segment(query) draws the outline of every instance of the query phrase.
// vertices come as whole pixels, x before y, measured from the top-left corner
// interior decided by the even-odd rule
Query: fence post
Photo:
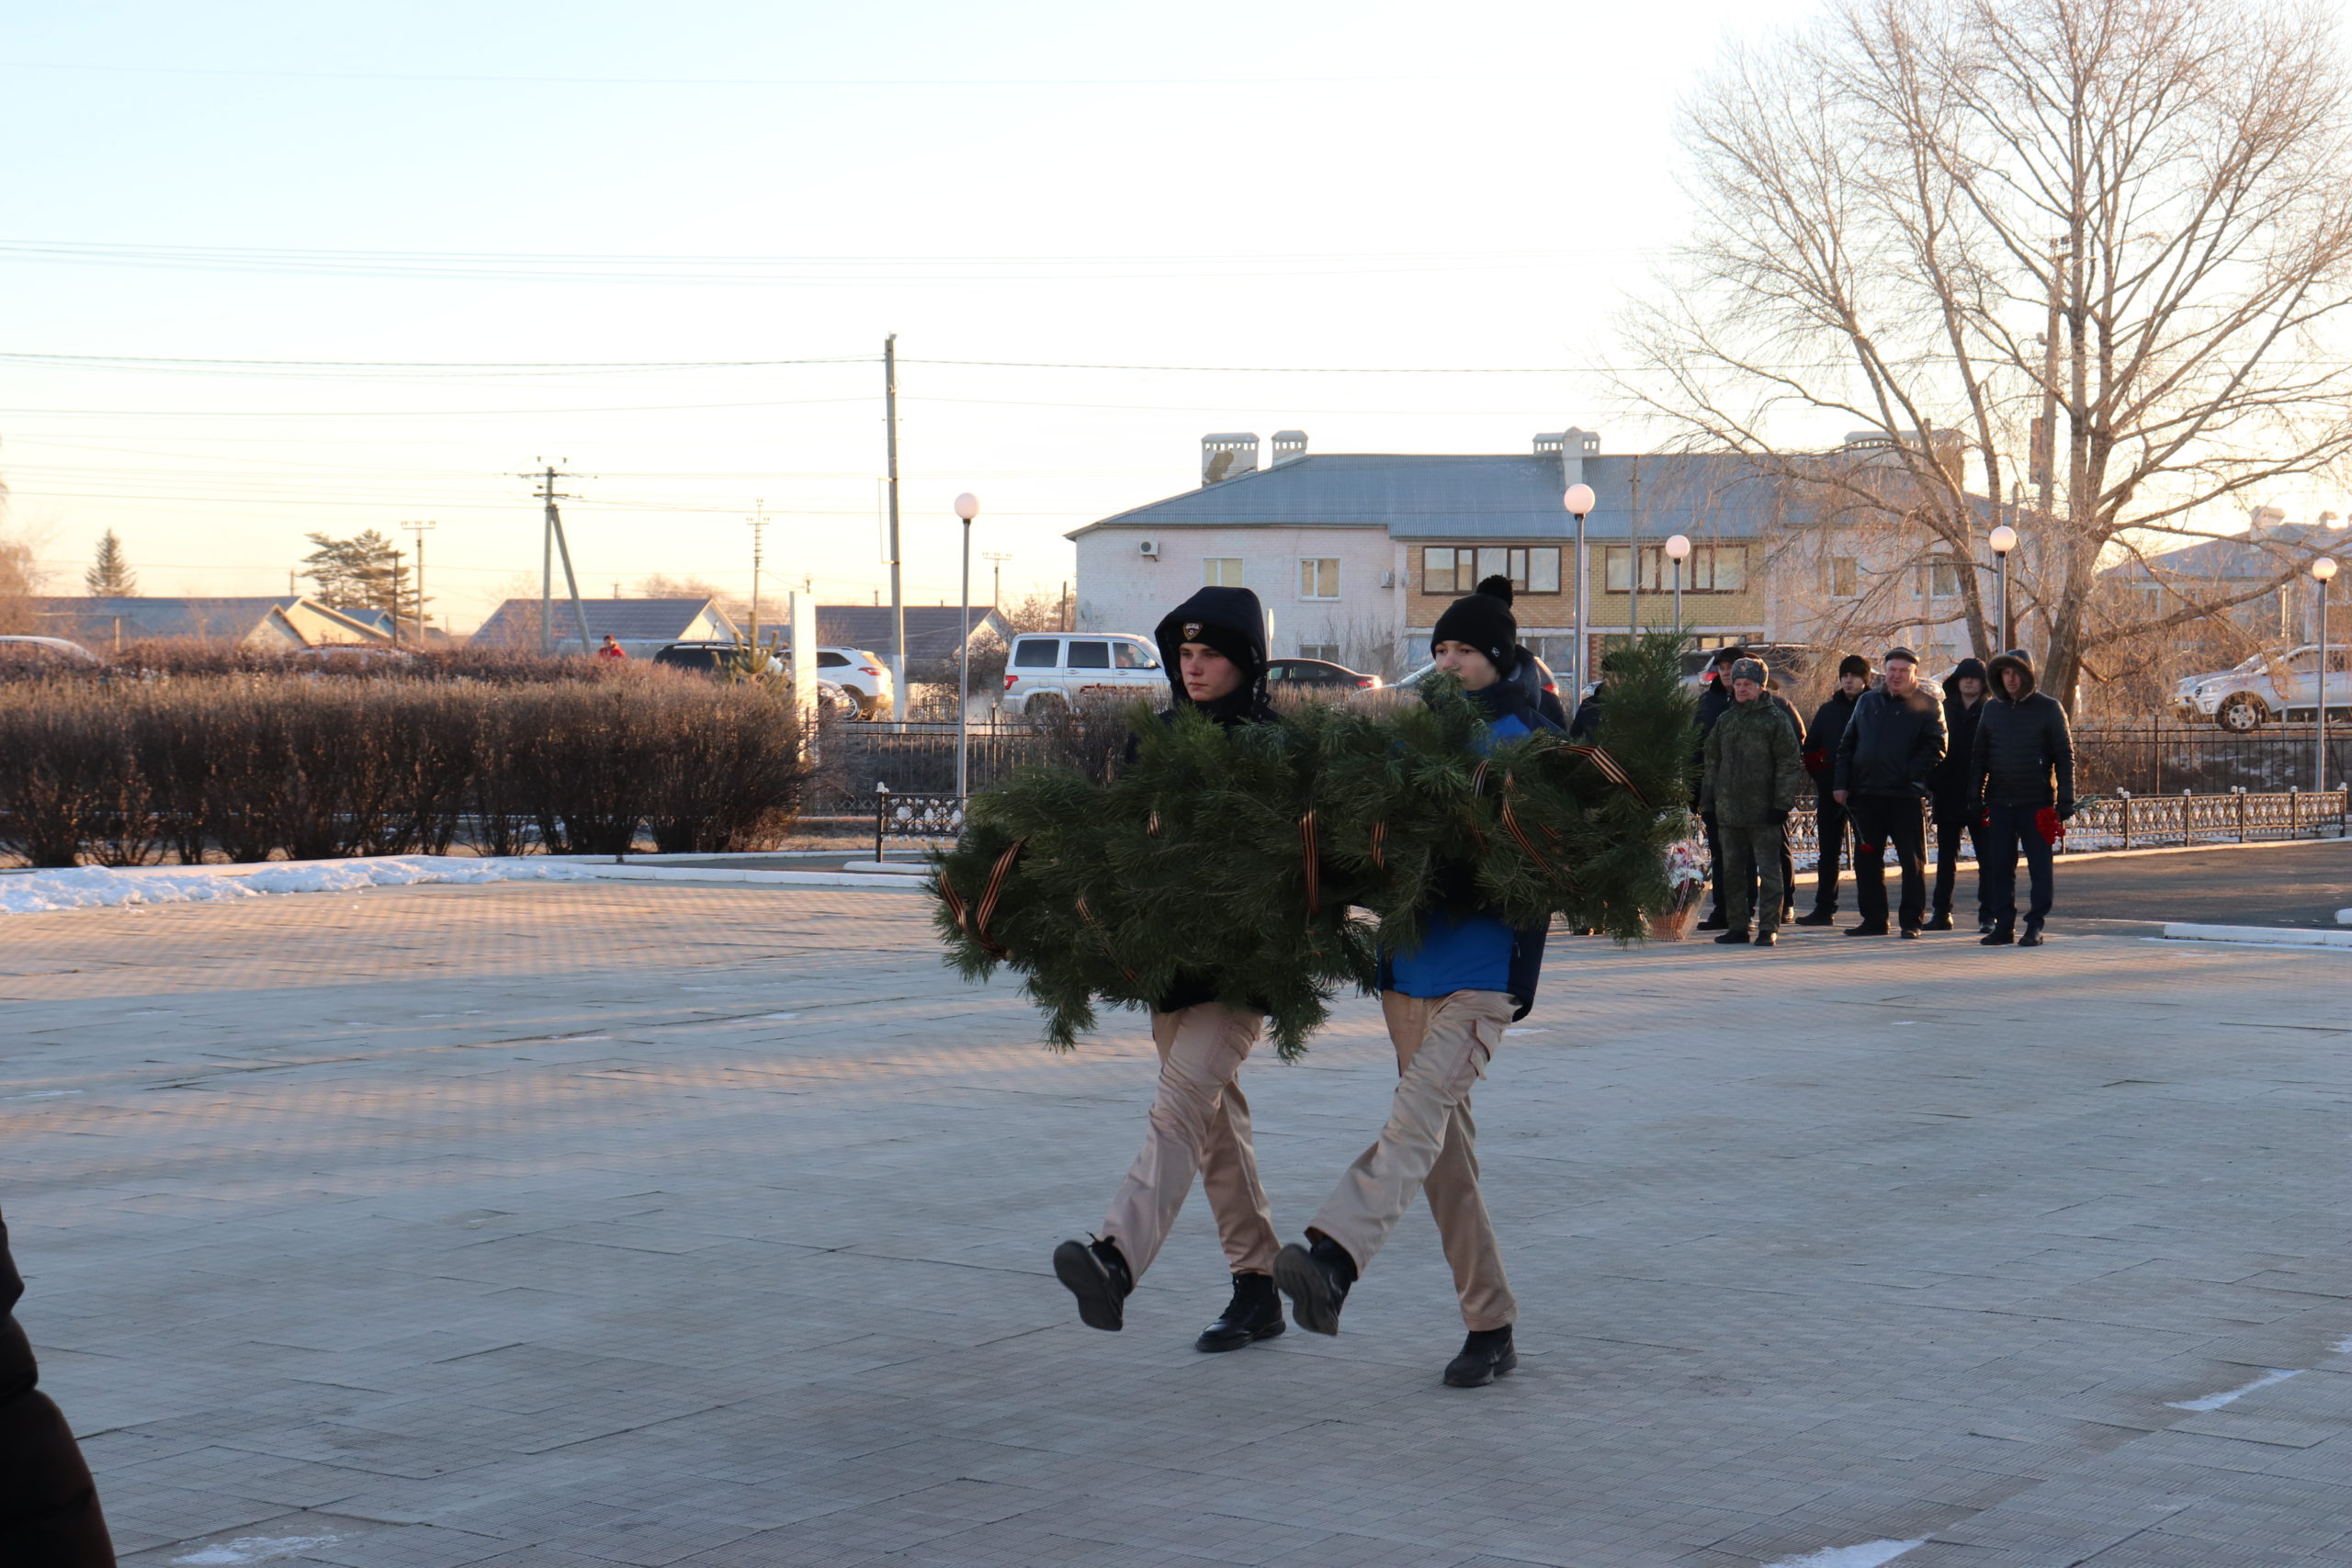
[[[879,863],[883,858],[886,817],[888,806],[889,791],[886,782],[877,781],[876,787],[876,796],[874,856],[875,861]]]
[[[2300,838],[2300,793],[2299,786],[2290,785],[2290,838]]]
[[[2190,791],[2186,789],[2181,792],[2182,807],[2182,847],[2188,847],[2192,841],[2191,827],[2193,812],[2193,798]]]
[[[2132,798],[2129,790],[2119,790],[2117,794],[2120,803],[2120,828],[2121,848],[2129,850],[2132,842]]]
[[[2233,787],[2236,818],[2237,840],[2242,845],[2247,841],[2245,788],[2242,785]]]

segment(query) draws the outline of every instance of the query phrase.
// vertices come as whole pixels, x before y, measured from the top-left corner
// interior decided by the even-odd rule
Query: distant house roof
[[[1564,511],[1562,466],[1556,455],[1380,455],[1313,454],[1110,516],[1069,534],[1073,539],[1099,528],[1139,529],[1182,526],[1380,527],[1400,540],[1557,538],[1573,526]],[[1634,528],[1638,486],[1640,533],[1649,537],[1679,531],[1710,536],[1745,537],[1767,531],[1784,518],[1783,486],[1773,476],[1736,455],[1671,455],[1586,457],[1582,479],[1595,489],[1598,505],[1587,519],[1588,537],[1628,537]]]
[[[2191,577],[2208,581],[2257,581],[2277,578],[2286,570],[2298,569],[2315,555],[2333,555],[2340,560],[2352,561],[2352,536],[2315,524],[2282,523],[2257,526],[2245,534],[2208,540],[2108,569],[2101,576],[2119,581],[2146,581],[2159,576]]]
[[[713,599],[703,597],[584,599],[581,603],[592,639],[600,640],[608,635],[622,642],[664,642],[736,637],[737,627]],[[539,640],[541,602],[535,598],[509,598],[473,633],[472,643],[480,647],[537,648]],[[578,635],[570,598],[560,595],[552,602],[550,633],[557,641],[577,644]]]
[[[300,595],[254,597],[51,597],[34,600],[35,619],[41,632],[97,645],[153,639],[216,641],[294,648],[332,644],[373,644],[389,640],[377,627]]]
[[[888,605],[821,604],[817,607],[819,637],[829,645],[857,648],[888,657],[890,651],[891,611]],[[906,606],[903,611],[908,643],[907,659],[918,662],[953,656],[959,647],[959,617],[966,613],[957,606]],[[1009,644],[1013,633],[1009,622],[992,607],[974,604],[969,611],[972,639],[976,644],[993,638]]]

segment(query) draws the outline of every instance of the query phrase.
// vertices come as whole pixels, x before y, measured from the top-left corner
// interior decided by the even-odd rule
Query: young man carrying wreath
[[[1233,1295],[1225,1310],[1195,1340],[1202,1352],[1231,1351],[1282,1333],[1285,1326],[1271,1272],[1279,1243],[1254,1156],[1248,1103],[1236,1079],[1238,1070],[1261,1034],[1265,1017],[1219,1004],[1214,976],[1183,976],[1152,1010],[1152,1032],[1161,1066],[1142,1151],[1116,1192],[1095,1241],[1065,1240],[1053,1254],[1056,1275],[1077,1299],[1082,1323],[1114,1332],[1124,1326],[1124,1303],[1157,1256],[1198,1174],[1207,1195],[1232,1276]],[[1162,722],[1195,708],[1227,729],[1272,718],[1264,686],[1269,660],[1263,611],[1249,589],[1209,586],[1184,602],[1159,623],[1157,638],[1174,699]]]
[[[1451,1386],[1483,1386],[1518,1365],[1511,1327],[1518,1314],[1479,1187],[1470,1095],[1510,1022],[1529,1012],[1544,945],[1545,928],[1516,929],[1477,905],[1467,886],[1430,916],[1422,946],[1411,953],[1383,953],[1380,997],[1401,1073],[1387,1122],[1377,1139],[1351,1166],[1307,1229],[1308,1244],[1285,1246],[1274,1264],[1274,1276],[1302,1329],[1334,1336],[1344,1300],[1418,1193],[1425,1193],[1454,1278],[1468,1337],[1443,1374]],[[1493,741],[1558,728],[1538,712],[1512,674],[1519,656],[1507,582],[1491,578],[1444,611],[1435,625],[1432,651],[1440,670],[1454,675],[1486,715]]]

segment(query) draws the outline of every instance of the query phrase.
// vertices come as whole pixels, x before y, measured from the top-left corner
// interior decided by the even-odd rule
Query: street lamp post
[[[1567,701],[1570,711],[1582,699],[1587,684],[1587,623],[1589,608],[1589,581],[1586,537],[1586,517],[1595,505],[1595,493],[1589,486],[1580,482],[1569,487],[1564,494],[1564,506],[1574,518],[1576,586],[1574,621],[1574,696]]]
[[[2312,560],[2308,570],[2317,584],[2318,634],[2317,667],[2315,673],[2316,740],[2315,752],[2315,790],[2324,795],[2327,788],[2327,707],[2329,694],[2327,597],[2328,586],[2337,570],[2337,563],[2331,558],[2323,556]]]
[[[1992,530],[1987,542],[1998,559],[1999,569],[1996,607],[1996,653],[2006,653],[2013,646],[2009,618],[2009,557],[2020,539],[2016,529],[2002,524]]]
[[[959,696],[957,728],[956,794],[959,810],[967,796],[969,635],[971,525],[979,510],[978,498],[968,491],[956,496],[953,508],[962,523],[962,582],[959,654]]]
[[[1664,547],[1665,553],[1674,565],[1674,626],[1678,638],[1683,630],[1682,592],[1683,588],[1683,563],[1691,552],[1691,542],[1687,536],[1678,533],[1668,537]]]

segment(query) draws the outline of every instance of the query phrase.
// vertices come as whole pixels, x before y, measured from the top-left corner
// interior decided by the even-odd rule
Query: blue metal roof
[[[2352,560],[2352,536],[2314,524],[2285,524],[2264,528],[2258,533],[2208,540],[2109,568],[2101,575],[2120,580],[2150,580],[2159,571],[2168,576],[2186,576],[2211,581],[2271,579],[2289,568],[2299,568],[2314,555],[2333,555],[2340,560]]]
[[[1317,454],[1129,510],[1071,532],[1072,538],[1101,527],[1135,528],[1226,526],[1380,526],[1399,539],[1558,539],[1572,534],[1573,523],[1562,507],[1562,468],[1556,456],[1398,455]],[[1597,505],[1587,520],[1588,537],[1627,537],[1634,530],[1637,474],[1642,536],[1659,537],[1678,531],[1700,536],[1752,536],[1781,520],[1782,507],[1776,480],[1736,455],[1668,455],[1593,457],[1583,460],[1583,479],[1596,492]]]

